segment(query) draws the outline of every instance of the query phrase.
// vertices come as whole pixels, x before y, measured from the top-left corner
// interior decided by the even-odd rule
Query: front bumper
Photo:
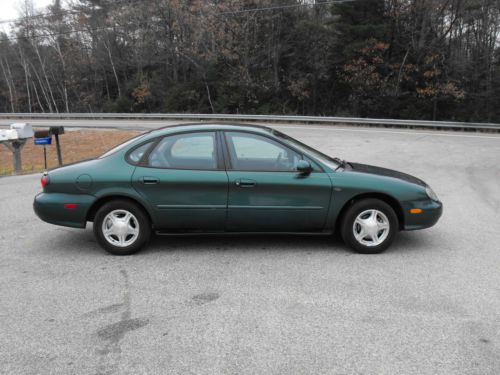
[[[405,211],[404,215],[405,217],[405,221],[404,230],[414,230],[423,229],[431,227],[437,223],[442,214],[443,210],[443,206],[442,202],[438,201],[428,200],[423,201],[419,201],[413,202],[404,206]],[[410,210],[415,208],[420,209],[423,211],[417,214],[411,214]]]
[[[57,225],[78,228],[85,228],[86,224],[86,215],[92,204],[96,199],[93,195],[79,194],[47,193],[40,193],[34,197],[33,207],[36,214],[39,218],[46,222]],[[65,207],[65,204],[73,204],[77,206],[74,208],[69,208]]]

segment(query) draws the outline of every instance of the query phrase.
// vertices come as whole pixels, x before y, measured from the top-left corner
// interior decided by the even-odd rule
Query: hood
[[[351,163],[347,163],[352,167],[352,171],[355,172],[365,173],[395,178],[425,187],[427,184],[423,181],[418,178],[411,175],[407,174],[397,171],[385,168],[363,164],[355,163]]]

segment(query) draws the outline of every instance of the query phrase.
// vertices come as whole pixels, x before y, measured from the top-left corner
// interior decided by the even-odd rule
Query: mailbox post
[[[31,125],[24,123],[15,123],[10,126],[10,129],[0,131],[0,143],[4,144],[13,154],[13,159],[14,173],[18,174],[22,173],[21,151],[25,144],[27,139],[33,137],[34,133]]]
[[[35,135],[34,142],[35,145],[43,145],[44,163],[44,167],[46,171],[47,168],[47,158],[46,145],[51,145],[52,141],[52,138],[49,130],[37,130],[39,131],[35,131]]]
[[[26,142],[26,139],[20,139],[16,140],[12,140],[9,142],[2,143],[13,153],[13,158],[14,174],[18,174],[22,173],[22,166],[21,151],[24,146]]]
[[[51,126],[49,130],[49,134],[55,136],[56,144],[57,155],[59,164],[59,166],[62,166],[63,164],[61,149],[59,139],[59,135],[65,134],[64,133],[64,127],[60,126]]]

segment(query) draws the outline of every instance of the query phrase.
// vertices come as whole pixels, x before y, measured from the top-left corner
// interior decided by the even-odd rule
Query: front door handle
[[[238,187],[252,187],[256,186],[256,182],[255,180],[247,179],[238,179],[235,181],[235,185]]]
[[[158,184],[160,182],[159,178],[153,177],[142,177],[141,180],[143,184]]]

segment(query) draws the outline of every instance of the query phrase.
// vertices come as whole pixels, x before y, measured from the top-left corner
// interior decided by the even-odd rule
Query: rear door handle
[[[241,188],[248,187],[253,187],[256,185],[256,181],[255,180],[247,179],[238,179],[235,181],[235,185],[238,187],[243,187]]]
[[[141,180],[143,184],[158,184],[160,182],[159,178],[153,177],[142,177]]]

